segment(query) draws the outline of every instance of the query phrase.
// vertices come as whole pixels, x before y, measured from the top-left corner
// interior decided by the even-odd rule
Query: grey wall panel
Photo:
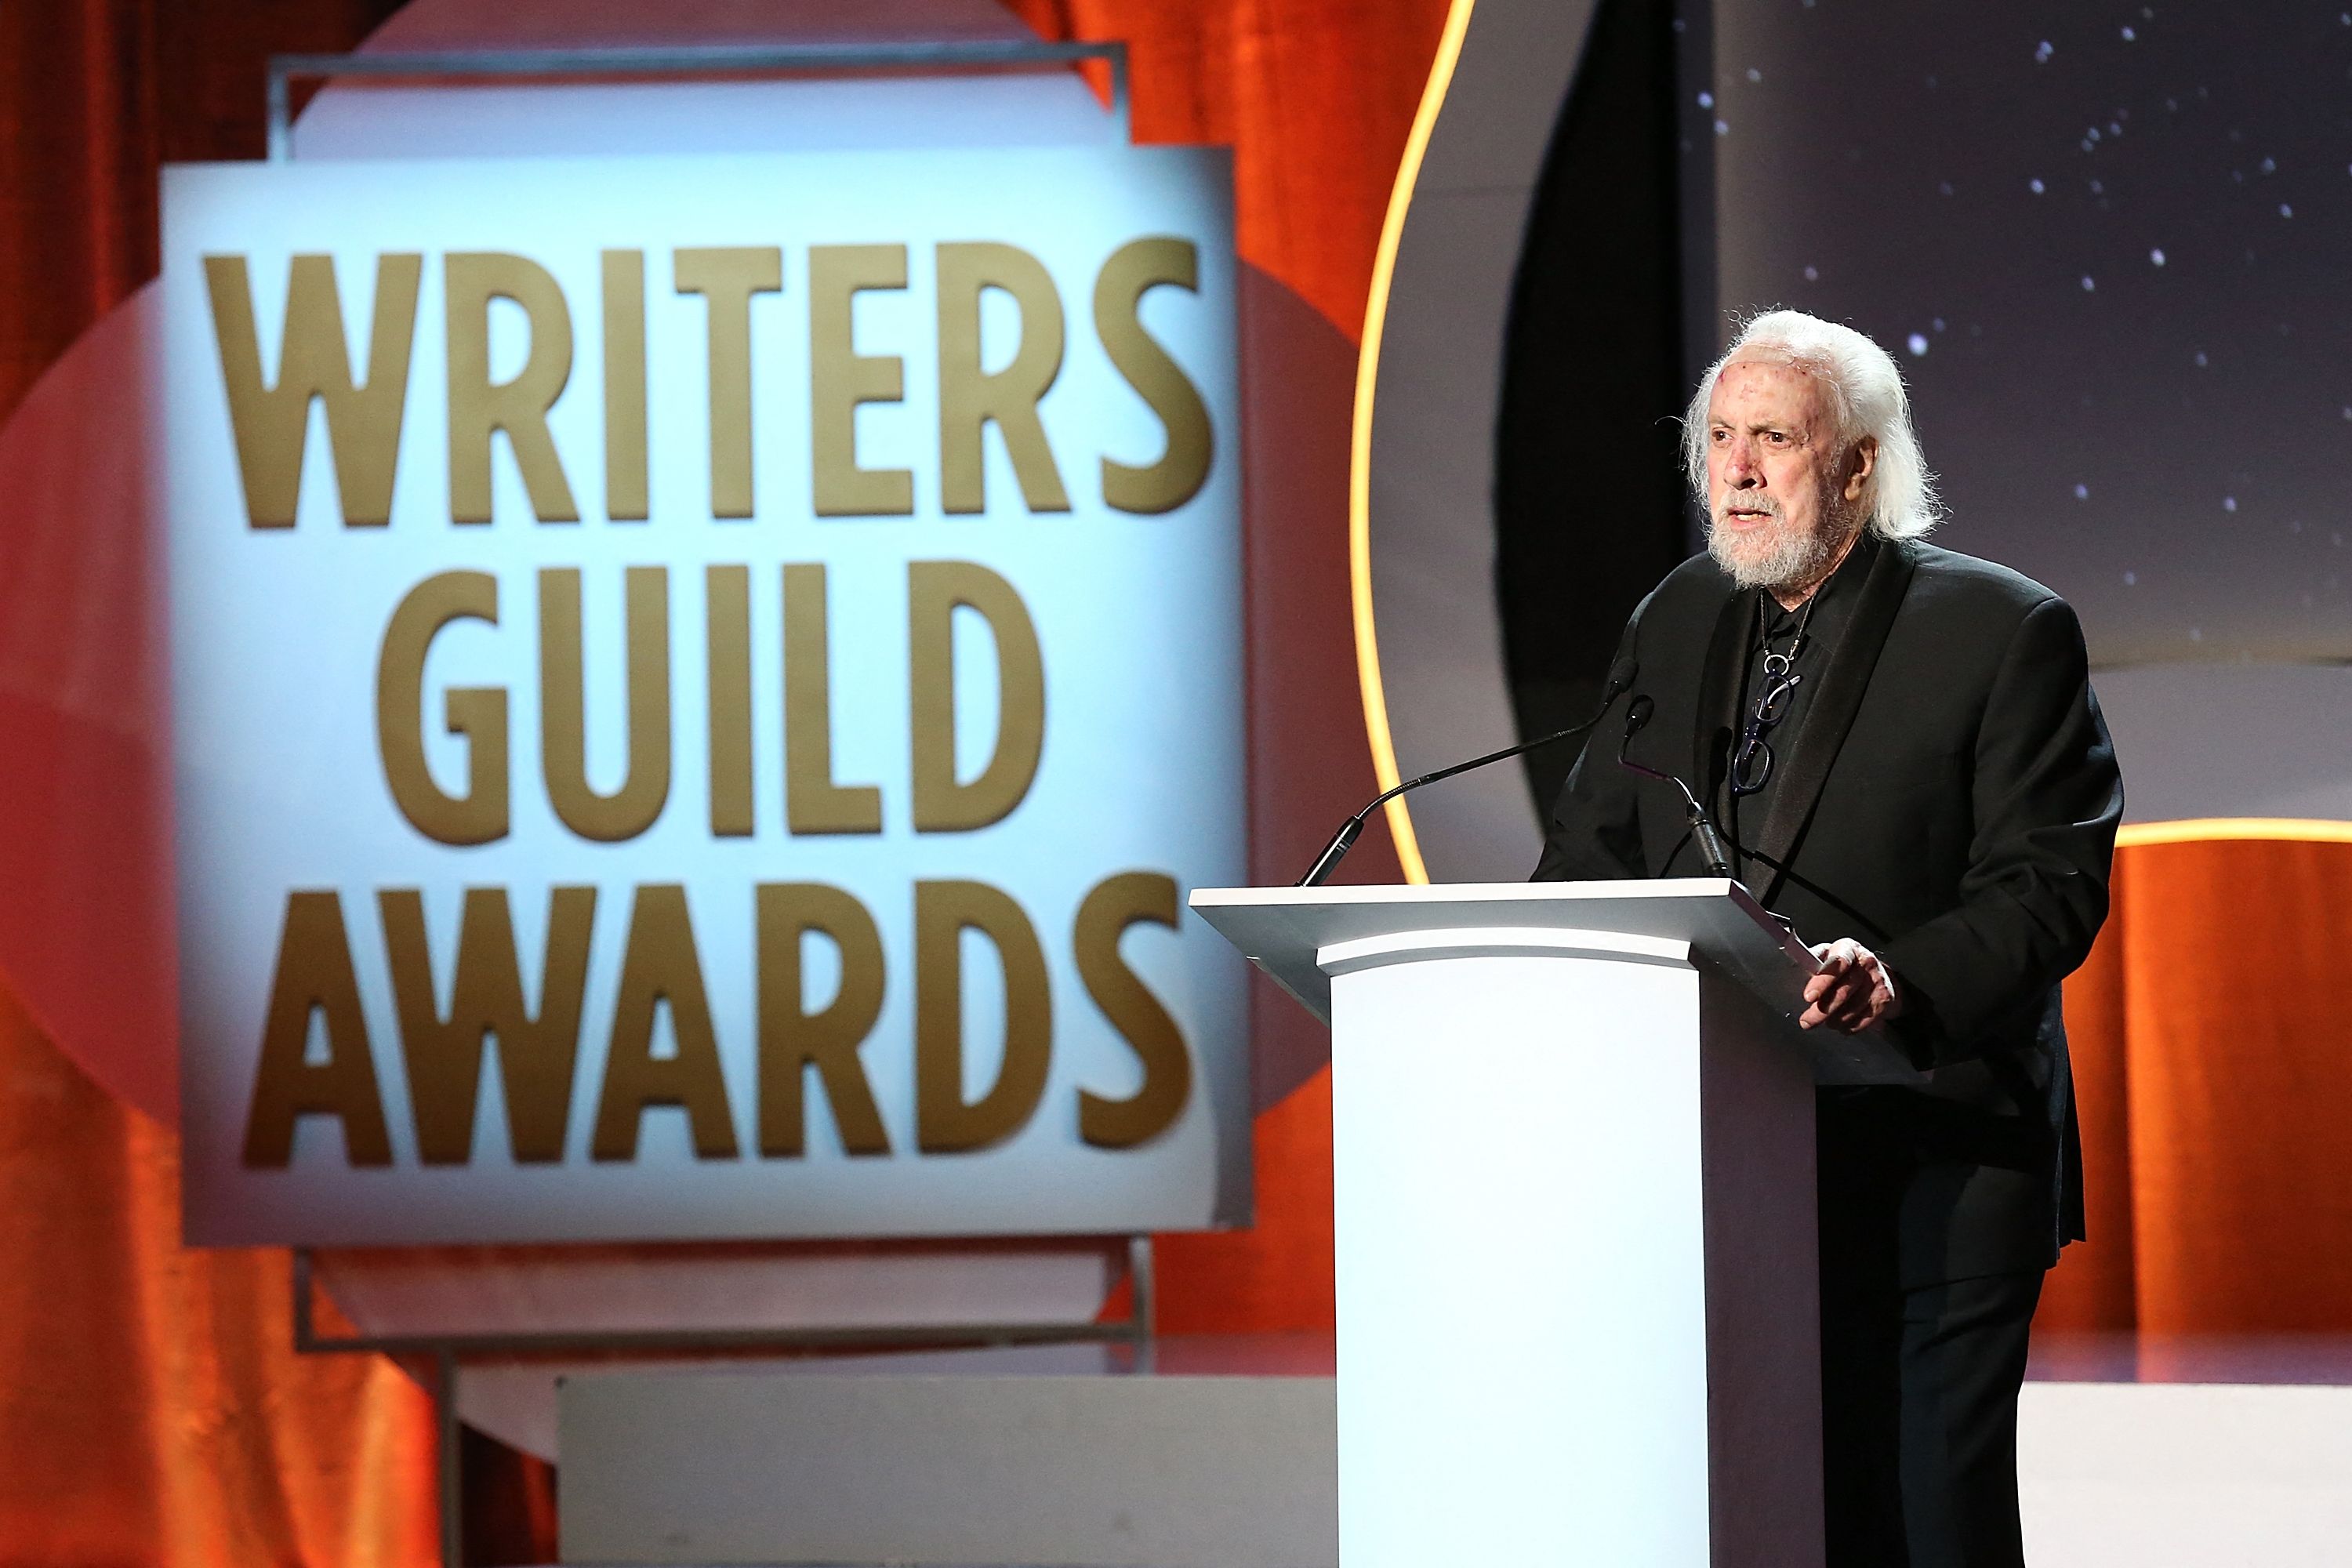
[[[1590,0],[1479,0],[1406,217],[1390,293],[1375,397],[1370,538],[1374,616],[1396,758],[1405,777],[1515,740],[1495,587],[1492,480],[1506,328],[1520,246],[1553,127],[1572,79],[1594,9]],[[1450,781],[1412,796],[1412,814],[1432,878],[1440,881],[1523,879],[1534,863],[1537,826],[1522,773],[1500,766]]]
[[[2150,822],[2213,817],[2276,817],[2352,820],[2352,666],[2190,663],[2138,666],[2096,671],[2093,679],[2113,733],[2126,782],[2127,822]]]

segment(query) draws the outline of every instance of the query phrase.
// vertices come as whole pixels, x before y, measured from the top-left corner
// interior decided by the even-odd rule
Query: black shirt
[[[1780,781],[1787,773],[1832,656],[1850,619],[1861,581],[1867,575],[1879,542],[1866,532],[1827,581],[1793,611],[1783,608],[1769,589],[1751,590],[1737,724],[1730,742],[1734,761],[1769,682],[1764,672],[1765,653],[1796,654],[1789,672],[1797,682],[1778,709],[1780,721],[1763,730],[1760,737],[1772,754],[1760,788],[1744,795],[1732,793],[1729,766],[1715,808],[1734,845],[1752,845],[1761,834]],[[1769,873],[1734,847],[1735,875],[1759,888]],[[1762,760],[1750,759],[1750,777]]]

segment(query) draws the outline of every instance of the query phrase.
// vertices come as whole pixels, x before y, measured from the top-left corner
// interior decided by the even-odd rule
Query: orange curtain
[[[1381,226],[1405,142],[1449,10],[1448,0],[1003,0],[1040,35],[1052,39],[1121,40],[1129,47],[1133,138],[1139,142],[1218,143],[1234,149],[1237,245],[1244,259],[1285,284],[1354,341],[1359,338]]]
[[[7,1368],[0,1411],[0,1563],[296,1564],[346,1568],[424,1564],[436,1558],[433,1409],[423,1391],[383,1357],[294,1352],[289,1260],[285,1252],[181,1247],[177,1139],[94,1085],[0,994],[0,1363]]]
[[[2091,963],[2069,985],[2067,1005],[2084,1107],[2092,1241],[2071,1249],[2053,1276],[2039,1322],[2054,1327],[2140,1331],[2148,1333],[2352,1331],[2352,843],[2220,840],[2129,847],[2120,852],[2115,910]]]
[[[20,0],[0,6],[0,420],[4,420],[44,370],[108,310],[155,275],[159,262],[159,169],[163,163],[260,157],[262,153],[265,64],[270,53],[347,51],[398,6],[401,0]]]

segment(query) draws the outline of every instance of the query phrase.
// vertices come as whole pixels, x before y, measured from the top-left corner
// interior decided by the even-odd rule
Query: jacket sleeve
[[[2038,1011],[2053,987],[2085,959],[2107,911],[2111,860],[2124,795],[2112,746],[2090,686],[2086,651],[2077,618],[2064,601],[2051,597],[2027,612],[2011,640],[1990,691],[1973,752],[1973,830],[1958,907],[1895,939],[1881,954],[1906,992],[1902,1032],[1943,1061],[1979,1055],[1975,1043],[2003,1021]]]
[[[1633,775],[1614,764],[1609,717],[1605,714],[1587,738],[1556,802],[1549,822],[1544,848],[1530,880],[1624,879],[1646,876],[1641,843]],[[1650,601],[1647,597],[1633,614],[1618,646],[1612,666],[1637,653],[1640,621]]]

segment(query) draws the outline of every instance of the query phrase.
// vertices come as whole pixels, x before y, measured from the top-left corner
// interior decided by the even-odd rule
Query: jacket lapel
[[[1853,612],[1821,677],[1822,686],[1808,707],[1785,763],[1788,769],[1774,792],[1771,808],[1754,845],[1770,872],[1758,900],[1769,904],[1785,875],[1781,869],[1803,830],[1860,706],[1876,662],[1904,598],[1916,564],[1914,553],[1900,542],[1880,545],[1861,586]]]
[[[1755,614],[1754,593],[1727,587],[1727,595],[1719,610],[1701,674],[1700,692],[1695,714],[1693,765],[1689,777],[1701,800],[1715,813],[1721,800],[1730,736],[1737,733],[1742,668],[1748,650],[1748,631]]]

